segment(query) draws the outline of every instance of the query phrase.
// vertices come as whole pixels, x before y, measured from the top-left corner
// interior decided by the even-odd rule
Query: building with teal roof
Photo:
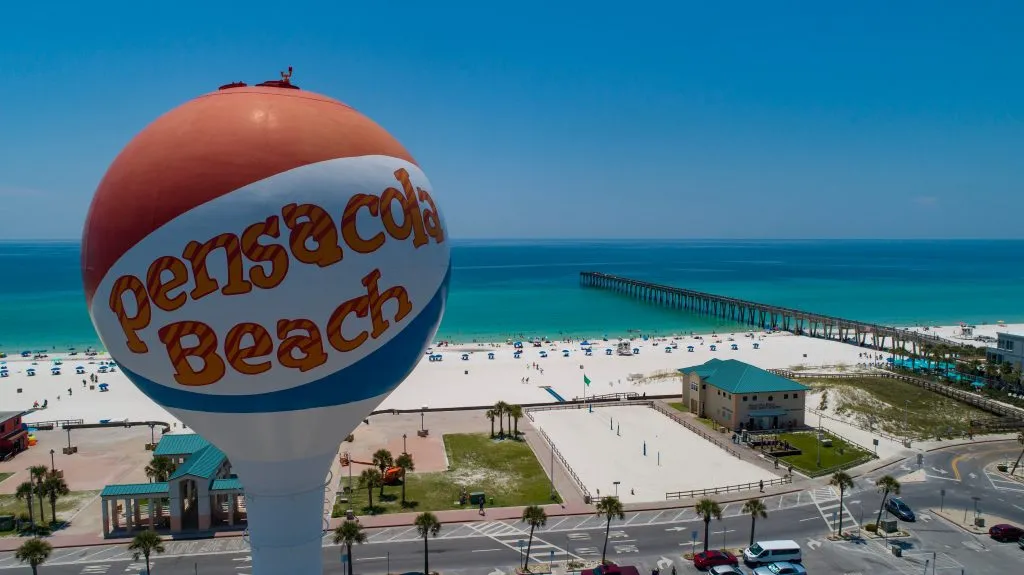
[[[107,485],[101,493],[104,537],[123,537],[137,530],[150,528],[174,534],[183,532],[208,531],[219,529],[237,529],[245,525],[247,521],[242,483],[232,474],[230,462],[223,452],[197,434],[169,434],[163,436],[153,451],[154,458],[166,458],[174,468],[164,482]]]
[[[789,379],[737,360],[721,360],[716,358],[701,364],[677,370],[683,375],[682,402],[693,414],[710,419],[719,425],[734,431],[786,430],[803,427],[806,395],[808,387]]]

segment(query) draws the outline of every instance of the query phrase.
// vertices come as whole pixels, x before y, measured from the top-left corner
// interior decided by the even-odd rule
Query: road
[[[1016,573],[1024,553],[1013,544],[1000,544],[966,533],[927,512],[942,505],[949,509],[973,508],[973,496],[979,497],[983,510],[991,507],[1006,518],[1024,525],[1024,484],[1002,483],[985,472],[985,465],[1019,452],[1013,443],[927,453],[920,468],[915,461],[885,468],[858,480],[840,508],[836,490],[824,486],[803,493],[765,498],[770,517],[758,521],[757,532],[760,537],[797,539],[805,550],[804,564],[811,573],[860,574],[921,574],[925,562],[938,561],[936,574],[953,575],[963,569],[970,573],[1004,575],[1009,564]],[[644,573],[660,565],[664,574],[674,565],[681,574],[697,572],[681,556],[693,546],[702,547],[703,524],[690,509],[629,513],[624,521],[613,521],[609,534],[608,557],[619,562],[638,565]],[[445,525],[439,537],[429,540],[431,568],[454,574],[509,574],[521,560],[520,541],[528,540],[528,527],[508,520]],[[904,547],[903,558],[895,558],[881,542],[831,542],[826,538],[841,515],[845,530],[873,520],[881,500],[873,485],[874,479],[886,473],[898,476],[924,469],[924,481],[904,484],[901,496],[918,512],[922,519],[909,527],[914,537],[899,541]],[[167,551],[153,560],[156,575],[251,574],[247,545],[240,537],[166,543]],[[599,559],[604,537],[604,520],[593,516],[555,517],[535,533],[531,557],[537,562],[570,558]],[[367,530],[369,542],[354,549],[356,573],[368,574],[423,570],[423,543],[412,527]],[[143,565],[134,561],[124,545],[56,550],[43,571],[53,575],[73,575],[138,573]],[[723,520],[711,522],[709,539],[712,548],[745,546],[750,538],[750,518],[741,513],[742,504],[734,503],[723,507]],[[327,536],[324,551],[325,573],[343,574],[340,548],[329,544]],[[8,553],[0,555],[0,571],[24,568]]]

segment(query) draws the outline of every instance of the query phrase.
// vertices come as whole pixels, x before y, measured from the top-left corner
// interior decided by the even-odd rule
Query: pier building
[[[734,431],[751,430],[791,429],[803,427],[806,395],[810,388],[794,381],[737,360],[712,359],[702,364],[677,370],[683,375],[682,401],[693,414],[710,419],[719,425]]]

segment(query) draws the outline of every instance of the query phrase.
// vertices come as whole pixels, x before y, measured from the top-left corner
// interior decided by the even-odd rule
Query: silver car
[[[747,575],[739,566],[719,565],[710,568],[708,571],[711,575]]]
[[[753,572],[754,575],[807,575],[806,569],[801,564],[786,562],[776,562],[768,565],[756,568]]]

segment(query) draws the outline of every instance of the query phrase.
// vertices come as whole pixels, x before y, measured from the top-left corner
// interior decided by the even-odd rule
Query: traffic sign
[[[698,532],[697,530],[693,530],[691,533],[691,537],[692,541],[696,541],[698,537]]]

